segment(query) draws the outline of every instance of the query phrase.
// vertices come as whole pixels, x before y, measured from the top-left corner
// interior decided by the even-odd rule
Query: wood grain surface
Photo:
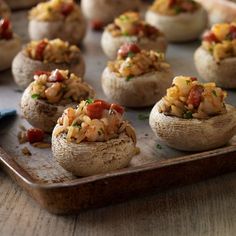
[[[20,236],[45,235],[49,236],[54,235],[60,236],[75,235],[108,236],[113,235],[133,235],[137,236],[151,235],[166,236],[171,235],[175,236],[179,235],[223,236],[231,236],[235,235],[236,229],[236,173],[230,174],[193,185],[175,189],[149,196],[143,197],[124,203],[94,210],[83,212],[77,215],[65,216],[58,216],[52,215],[41,208],[22,190],[4,174],[0,171],[0,235],[5,236],[15,235]]]

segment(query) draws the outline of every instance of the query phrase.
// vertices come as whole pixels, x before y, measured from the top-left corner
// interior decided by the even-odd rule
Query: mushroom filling
[[[40,3],[29,12],[29,19],[32,20],[37,19],[35,20],[44,21],[56,21],[61,20],[70,21],[81,20],[82,16],[80,8],[73,0],[51,0],[49,1],[44,3]]]
[[[10,22],[7,18],[2,18],[0,21],[0,40],[11,40],[13,37],[12,26]]]
[[[34,60],[39,60],[45,63],[51,62],[56,63],[74,63],[79,61],[80,59],[80,51],[78,47],[74,45],[70,45],[69,43],[64,41],[60,39],[49,40],[47,39],[42,39],[44,40],[34,41],[29,42],[23,52],[30,58]]]
[[[199,9],[200,5],[196,2],[192,0],[156,0],[150,8],[150,10],[158,13],[164,15],[168,15],[172,16],[177,15],[183,13],[193,13],[197,10]]]
[[[77,77],[75,74],[71,73],[67,70],[59,70],[57,69],[51,72],[43,71],[36,71],[34,77],[34,82],[32,82],[31,97],[34,99],[42,99],[51,104],[59,104],[63,105],[68,104],[72,102],[79,102],[89,97],[93,97],[94,93],[93,89],[86,83],[82,82],[81,78]]]
[[[93,142],[98,141],[102,142],[107,141],[111,139],[118,138],[121,133],[126,133],[136,143],[136,137],[134,129],[129,125],[127,121],[123,120],[124,108],[117,104],[110,104],[102,100],[95,100],[89,99],[81,102],[78,106],[77,109],[69,108],[66,109],[63,114],[58,120],[57,125],[53,132],[53,135],[57,136],[62,133],[67,135],[66,136],[67,141],[72,142],[79,143],[83,141]]]
[[[232,23],[226,23],[216,24],[212,26],[211,30],[204,34],[202,44],[203,48],[207,50],[212,54],[217,63],[226,58],[235,57],[236,55],[236,23],[234,22]]]
[[[155,71],[161,71],[169,69],[170,65],[165,62],[164,55],[155,51],[150,50],[152,51],[141,50],[136,44],[131,43],[127,43],[122,45],[118,52],[117,57],[118,58],[114,61],[108,62],[108,66],[109,70],[115,73],[117,77],[125,77],[127,82],[128,81],[134,77],[137,76],[143,75],[143,74]]]
[[[106,29],[111,33],[113,37],[124,36],[130,37],[131,36],[135,36],[140,37],[138,38],[145,37],[154,40],[158,37],[162,35],[163,35],[158,29],[154,27],[142,20],[141,19],[139,13],[133,12],[126,12],[115,19],[114,23],[108,25]]]
[[[189,77],[179,76],[174,78],[172,86],[167,91],[166,96],[162,98],[162,104],[158,108],[159,112],[169,115],[187,119],[195,118],[202,119],[206,119],[210,117],[225,113],[227,112],[224,101],[227,95],[227,93],[220,88],[216,87],[215,83],[207,83],[203,84],[197,81],[196,77]]]

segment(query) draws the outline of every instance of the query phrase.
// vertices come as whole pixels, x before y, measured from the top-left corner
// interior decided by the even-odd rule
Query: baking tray
[[[149,113],[151,108],[143,109],[127,109],[126,119],[130,120],[137,131],[138,141],[138,145],[141,149],[141,153],[133,158],[129,167],[108,173],[94,176],[79,178],[74,176],[60,167],[52,157],[50,149],[39,149],[26,144],[19,145],[17,137],[21,125],[29,127],[26,121],[21,117],[19,109],[20,98],[22,94],[14,83],[10,71],[5,71],[0,74],[0,108],[14,107],[18,109],[18,116],[4,121],[0,121],[0,164],[3,169],[44,208],[53,213],[61,214],[68,213],[75,213],[83,209],[94,207],[98,207],[109,204],[122,201],[129,198],[143,195],[154,191],[158,191],[169,188],[173,186],[188,184],[224,173],[236,170],[236,137],[233,138],[227,146],[214,150],[198,153],[180,152],[170,148],[157,141],[148,124],[148,119],[140,119],[140,115],[144,117]],[[82,47],[82,50],[85,56],[87,71],[85,79],[96,89],[98,97],[105,98],[102,92],[100,82],[100,76],[106,65],[107,58],[104,55],[100,47],[100,41],[101,33],[89,31]],[[170,45],[168,50],[167,59],[171,65],[175,74],[191,75],[193,76],[197,75],[193,64],[192,57],[194,51],[200,42],[186,44]],[[24,42],[28,41],[26,12],[16,12],[13,16],[13,21],[15,29],[21,36]],[[236,94],[232,90],[229,94],[228,102],[232,104],[236,105]],[[21,151],[26,145],[33,155],[29,156],[23,155]]]

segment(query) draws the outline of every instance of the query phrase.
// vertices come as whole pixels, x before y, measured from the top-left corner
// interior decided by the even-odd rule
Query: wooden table
[[[77,215],[67,216],[57,216],[50,214],[41,208],[22,190],[14,183],[0,170],[0,235],[4,236],[15,235],[19,236],[46,235],[94,235],[100,235],[104,236],[109,235],[166,235],[201,235],[224,236],[235,235],[236,229],[236,173],[230,174],[189,186],[183,187],[152,195],[146,196],[120,204],[99,209],[90,210]]]

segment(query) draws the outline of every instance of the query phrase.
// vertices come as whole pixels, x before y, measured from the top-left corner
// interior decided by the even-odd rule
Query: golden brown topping
[[[217,62],[226,58],[235,57],[236,55],[236,23],[234,22],[232,23],[227,23],[215,24],[211,29],[211,30],[204,34],[203,39],[202,46],[212,54],[214,58]]]
[[[174,78],[172,87],[168,88],[166,96],[162,99],[163,103],[159,108],[159,112],[163,112],[167,115],[172,115],[177,117],[184,118],[188,119],[193,118],[205,119],[219,114],[225,113],[226,111],[224,100],[227,95],[225,91],[218,87],[216,87],[215,83],[207,83],[203,84],[199,83],[195,77],[178,76]]]
[[[36,99],[43,99],[52,104],[57,103],[62,104],[66,104],[74,102],[78,102],[89,97],[94,97],[94,91],[87,83],[83,82],[81,78],[77,77],[75,74],[71,73],[67,70],[59,70],[57,69],[51,72],[40,71],[36,71],[34,77],[34,81],[32,84],[31,98]]]

